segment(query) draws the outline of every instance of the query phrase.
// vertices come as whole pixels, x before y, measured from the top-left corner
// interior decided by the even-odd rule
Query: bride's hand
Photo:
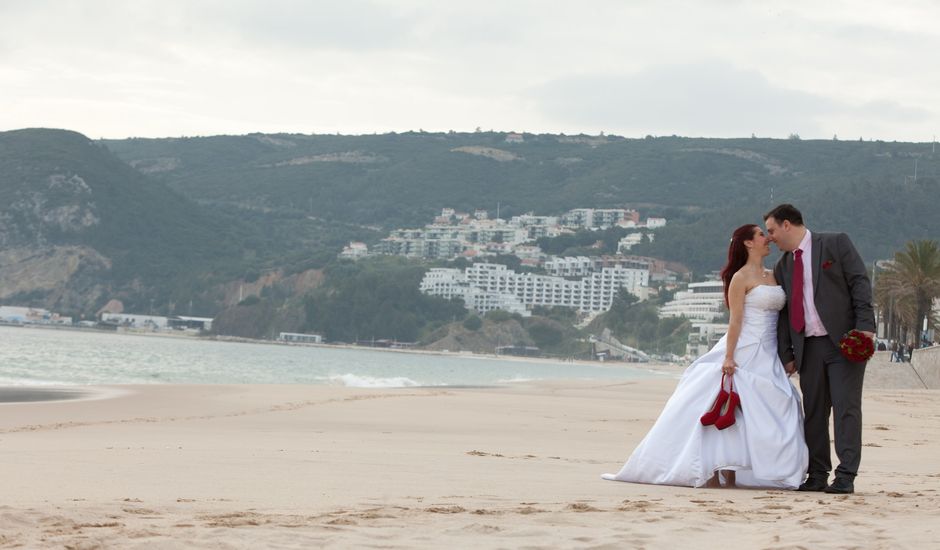
[[[732,375],[734,374],[736,368],[736,364],[733,358],[726,358],[722,365],[722,370],[723,374]]]

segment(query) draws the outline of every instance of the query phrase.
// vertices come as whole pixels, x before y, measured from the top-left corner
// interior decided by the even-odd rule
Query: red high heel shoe
[[[713,425],[721,415],[722,408],[723,406],[729,398],[729,393],[724,390],[725,373],[723,374],[719,393],[712,408],[705,413],[701,418],[701,423],[705,426]]]
[[[732,426],[735,422],[735,411],[737,408],[741,408],[741,401],[739,395],[733,389],[733,378],[729,376],[729,398],[726,404],[726,408],[719,418],[715,421],[714,425],[718,430],[722,430]]]

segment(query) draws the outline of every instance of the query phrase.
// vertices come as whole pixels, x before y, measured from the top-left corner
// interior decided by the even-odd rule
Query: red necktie
[[[794,262],[792,276],[792,289],[789,315],[791,326],[796,332],[802,332],[805,327],[804,302],[803,303],[804,271],[801,248],[794,251]]]

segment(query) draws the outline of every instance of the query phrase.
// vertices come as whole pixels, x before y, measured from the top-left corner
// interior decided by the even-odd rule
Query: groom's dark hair
[[[764,215],[764,221],[772,217],[780,224],[784,221],[788,221],[792,224],[802,226],[804,224],[801,212],[794,206],[788,203],[784,203],[777,206]]]

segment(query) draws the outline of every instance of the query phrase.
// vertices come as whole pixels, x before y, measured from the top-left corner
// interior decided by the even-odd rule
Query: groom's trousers
[[[861,457],[862,413],[861,409],[862,389],[866,363],[853,363],[844,358],[838,348],[828,336],[816,337],[807,337],[804,341],[802,366],[799,374],[805,414],[804,428],[809,454],[808,476],[815,478],[827,478],[832,468],[830,453],[829,421],[831,409],[833,416],[835,450],[840,463],[836,469],[836,476],[852,479],[857,475]]]

